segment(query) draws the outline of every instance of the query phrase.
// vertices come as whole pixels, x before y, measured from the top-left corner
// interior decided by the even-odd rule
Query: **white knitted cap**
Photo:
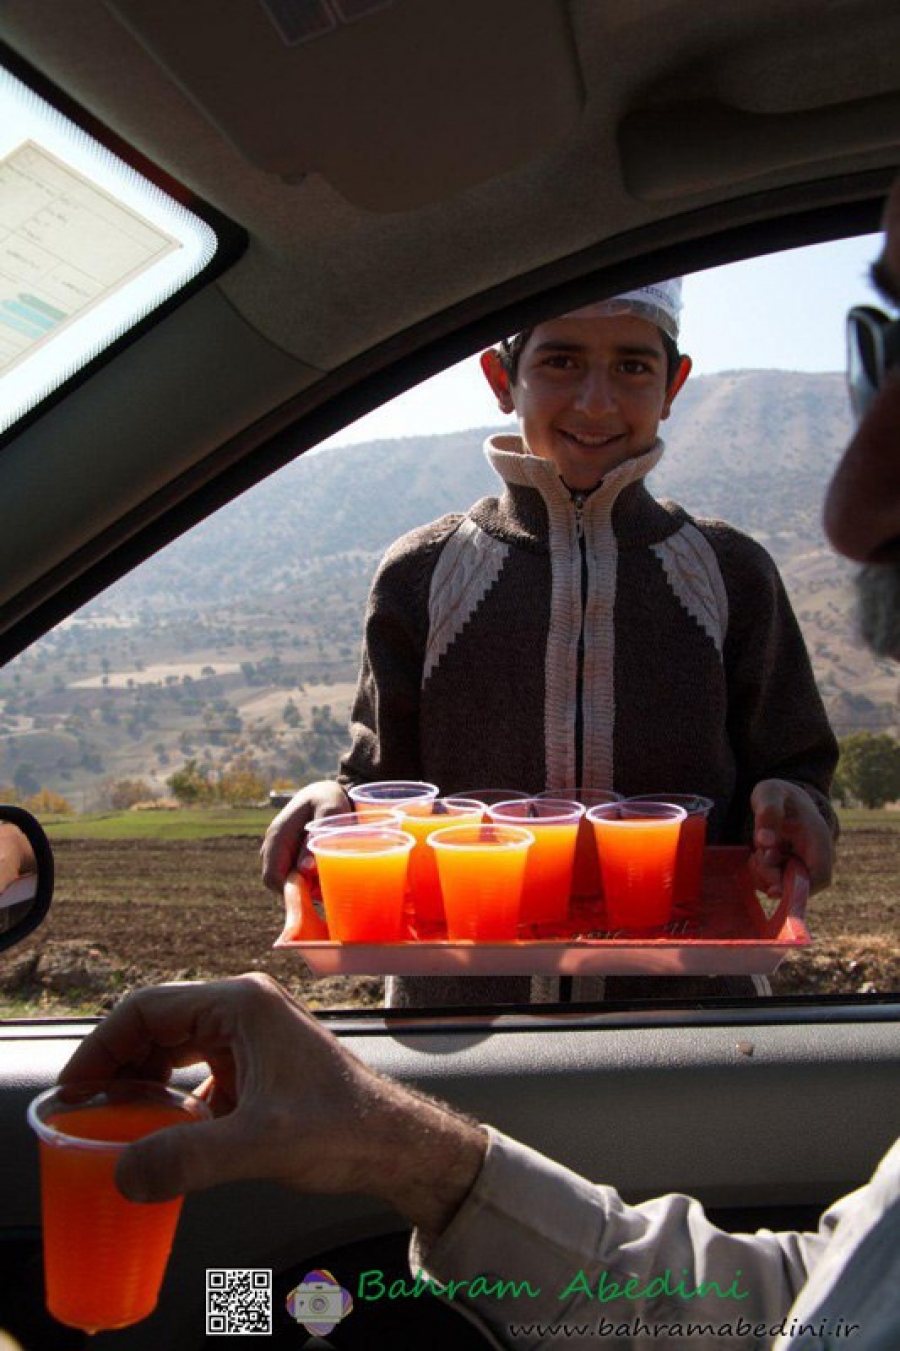
[[[646,319],[656,325],[673,340],[677,342],[682,304],[682,278],[678,277],[635,289],[603,301],[595,302],[568,313],[566,318],[590,318],[609,317],[627,314]]]

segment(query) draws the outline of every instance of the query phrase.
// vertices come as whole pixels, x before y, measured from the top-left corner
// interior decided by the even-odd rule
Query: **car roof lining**
[[[247,162],[291,185],[312,172],[321,173],[344,198],[370,212],[408,211],[505,172],[559,146],[578,127],[585,96],[564,0],[456,0],[451,7],[422,0],[392,0],[353,23],[340,23],[314,40],[288,45],[270,19],[271,6],[256,4],[222,6],[219,0],[192,0],[192,24],[186,27],[178,7],[153,0],[110,0],[109,8]],[[510,31],[515,30],[515,61],[496,60]],[[378,136],[347,135],[348,120],[366,132],[377,116]],[[465,98],[458,98],[460,70],[465,69]],[[530,97],[536,81],[541,83],[541,100]]]
[[[739,110],[711,97],[631,112],[620,125],[619,138],[626,183],[633,196],[649,201],[667,201],[757,178],[775,163],[788,166],[817,164],[823,142],[851,157],[878,148],[890,151],[896,146],[896,129],[900,120],[900,95],[892,92],[841,104],[794,112],[762,113]]]
[[[553,6],[555,34],[567,13],[584,98],[578,120],[551,148],[536,134],[531,154],[485,183],[455,184],[449,164],[441,197],[380,212],[357,205],[316,166],[281,177],[247,158],[203,110],[203,90],[186,93],[183,84],[116,15],[128,12],[130,23],[184,29],[184,7],[172,0],[118,0],[118,11],[96,0],[61,7],[52,0],[6,0],[2,25],[8,42],[161,166],[246,230],[252,241],[244,258],[221,282],[228,299],[263,336],[307,365],[330,371],[435,314],[550,261],[557,263],[613,237],[713,204],[780,188],[797,179],[797,164],[808,164],[810,180],[894,166],[900,111],[883,91],[896,67],[896,20],[879,0],[794,0],[786,45],[783,0],[760,0],[752,6],[717,6],[713,17],[706,0],[574,0]],[[355,101],[352,83],[344,82],[340,124],[324,128],[356,145],[374,124],[389,138],[391,118],[414,124],[425,94],[396,99],[375,118],[370,94]],[[740,180],[723,188],[723,174],[734,169],[734,140],[714,118],[695,117],[689,138],[672,131],[685,101],[701,89],[739,126],[753,128]],[[832,54],[818,72],[805,69],[802,38],[810,33],[843,34],[853,31],[847,57]],[[513,26],[504,7],[511,41],[490,51],[494,64],[518,71],[518,39],[529,49],[525,19]],[[835,152],[817,132],[844,120],[853,126]],[[486,116],[473,101],[471,123],[455,135],[475,140]],[[443,173],[442,144],[427,142],[428,173]],[[393,13],[390,9],[357,27],[358,35],[379,32]],[[516,14],[543,13],[550,0],[516,0]],[[755,105],[746,90],[756,79],[763,86]],[[774,164],[762,165],[762,152],[775,155]],[[257,9],[254,0],[227,9]],[[397,0],[393,18],[411,3]]]

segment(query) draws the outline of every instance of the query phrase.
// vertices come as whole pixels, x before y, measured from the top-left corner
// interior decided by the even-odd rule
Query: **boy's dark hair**
[[[519,361],[522,351],[534,329],[528,328],[510,338],[501,339],[497,349],[502,362],[507,372],[511,385],[517,382]],[[670,385],[675,376],[682,356],[675,341],[660,328],[659,331],[666,358],[666,388]]]

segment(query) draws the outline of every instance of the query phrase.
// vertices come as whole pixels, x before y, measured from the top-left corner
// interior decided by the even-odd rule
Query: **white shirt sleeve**
[[[483,1170],[468,1198],[442,1236],[427,1249],[415,1234],[410,1251],[413,1272],[437,1284],[460,1312],[475,1314],[501,1346],[525,1348],[600,1346],[609,1351],[634,1344],[635,1332],[656,1349],[689,1346],[696,1351],[732,1344],[746,1348],[771,1345],[771,1334],[760,1330],[784,1318],[828,1244],[834,1224],[825,1220],[818,1233],[731,1235],[711,1224],[698,1201],[676,1193],[634,1206],[626,1205],[612,1187],[593,1184],[500,1133],[492,1131]]]

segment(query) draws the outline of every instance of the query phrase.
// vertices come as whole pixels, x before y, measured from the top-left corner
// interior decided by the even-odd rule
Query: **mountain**
[[[0,673],[0,779],[46,784],[64,792],[131,774],[158,784],[189,754],[219,764],[243,751],[291,777],[332,768],[342,740],[357,665],[362,611],[371,574],[386,544],[411,527],[497,491],[499,482],[481,452],[486,430],[382,441],[308,453],[161,552]],[[837,733],[897,727],[897,675],[890,663],[875,661],[862,650],[850,614],[849,579],[853,569],[827,549],[819,518],[824,488],[851,430],[843,376],[757,370],[723,373],[689,380],[663,430],[668,449],[648,482],[655,494],[675,498],[695,515],[727,519],[760,540],[777,559],[800,620]]]
[[[484,459],[481,444],[492,428],[434,436],[381,441],[308,454],[240,498],[105,594],[94,608],[104,614],[146,604],[162,609],[266,598],[279,589],[302,583],[310,568],[327,559],[380,555],[388,543],[410,527],[495,492],[499,481]],[[723,517],[760,538],[776,553],[788,559],[799,545],[825,549],[818,521],[823,486],[850,429],[843,379],[839,375],[746,371],[697,378],[687,384],[664,431],[667,454],[649,481],[656,493],[675,497],[696,514]]]

